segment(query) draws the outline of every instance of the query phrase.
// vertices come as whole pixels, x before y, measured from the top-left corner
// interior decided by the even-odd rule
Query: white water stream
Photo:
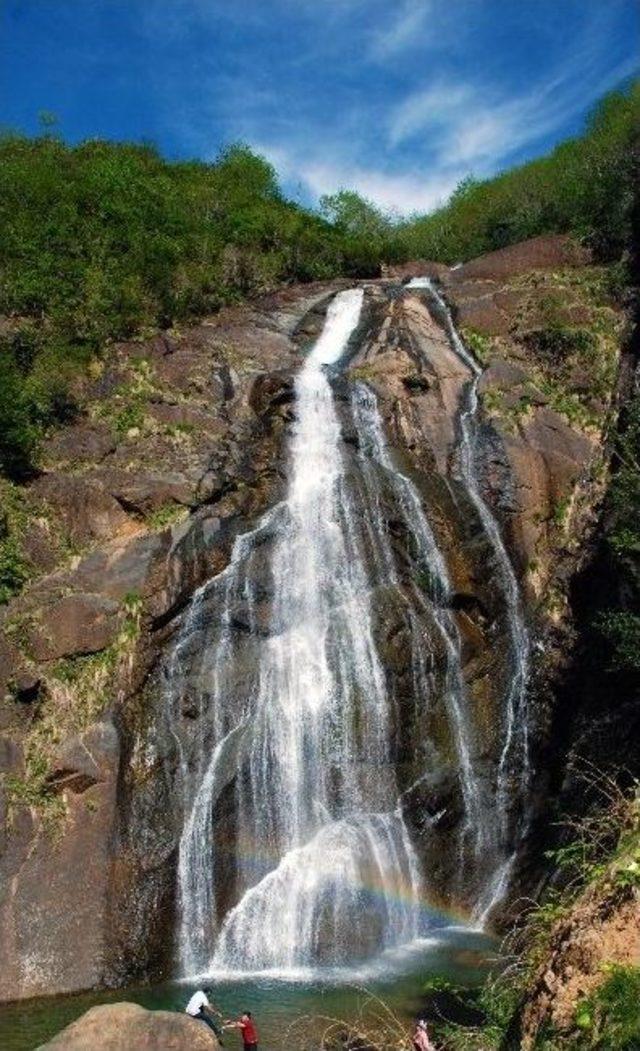
[[[478,408],[478,384],[482,371],[473,357],[467,350],[455,327],[448,307],[428,278],[417,278],[410,281],[408,287],[425,288],[445,319],[446,330],[454,350],[471,372],[471,381],[468,387],[467,402],[460,416],[461,440],[459,446],[461,477],[493,549],[507,609],[507,625],[511,642],[512,668],[504,703],[505,723],[504,741],[499,766],[497,813],[499,818],[507,816],[510,777],[515,771],[521,788],[525,790],[529,776],[528,720],[526,710],[526,692],[529,673],[530,645],[523,612],[518,581],[504,543],[498,523],[481,494],[475,461]]]
[[[409,637],[415,695],[428,704],[434,681],[425,654],[425,620],[435,625],[445,657],[444,700],[455,743],[465,815],[462,837],[475,855],[496,855],[490,888],[502,887],[505,861],[496,834],[496,807],[475,768],[458,630],[447,605],[451,582],[415,485],[395,468],[385,444],[375,398],[365,385],[356,384],[350,405],[358,443],[356,479],[343,454],[341,428],[327,369],[341,358],[360,319],[363,292],[356,289],[336,294],[329,308],[324,328],[297,378],[286,499],[236,541],[228,567],[196,593],[167,670],[168,709],[180,761],[183,809],[178,871],[180,917],[179,944],[182,973],[295,972],[305,968],[342,966],[407,943],[425,933],[424,878],[402,814],[395,771],[394,728],[388,685],[376,638],[376,590],[392,588],[401,598]],[[460,342],[447,313],[450,339],[474,376],[461,420],[460,476],[495,551],[511,622],[515,683],[507,695],[499,791],[505,791],[515,752],[528,655],[516,581],[496,523],[478,492],[473,453],[477,367]],[[383,513],[381,479],[414,543],[417,566],[428,574],[429,588],[401,585]],[[181,705],[189,689],[197,694],[198,738],[185,744]]]

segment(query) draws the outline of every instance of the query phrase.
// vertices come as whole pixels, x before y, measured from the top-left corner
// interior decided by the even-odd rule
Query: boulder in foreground
[[[214,1034],[201,1022],[182,1013],[163,1011],[151,1011],[131,1002],[95,1006],[36,1051],[216,1051],[220,1046]]]

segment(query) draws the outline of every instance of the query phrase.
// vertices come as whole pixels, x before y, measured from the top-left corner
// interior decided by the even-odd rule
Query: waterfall
[[[510,780],[513,774],[519,783],[519,795],[523,797],[529,781],[529,750],[526,696],[529,672],[530,647],[516,574],[504,543],[498,523],[481,494],[477,472],[475,452],[477,446],[478,384],[482,371],[473,357],[467,350],[454,324],[448,307],[428,278],[414,278],[408,283],[408,287],[425,289],[443,317],[447,333],[454,351],[470,370],[471,380],[467,388],[466,401],[460,415],[459,471],[463,482],[493,549],[506,606],[512,665],[504,701],[505,721],[504,741],[498,766],[497,813],[499,820],[506,822],[509,809]]]
[[[330,376],[359,322],[364,292],[354,289],[336,294],[330,305],[323,330],[295,380],[295,418],[289,443],[287,496],[249,531],[236,538],[227,568],[198,590],[186,615],[166,669],[166,712],[177,755],[181,833],[178,858],[179,945],[182,973],[291,972],[344,965],[415,940],[435,921],[423,904],[430,874],[422,871],[405,821],[397,778],[399,717],[380,652],[380,607],[392,591],[395,611],[406,637],[414,703],[425,709],[442,699],[455,752],[464,817],[459,833],[459,881],[465,881],[470,857],[490,889],[505,882],[505,858],[496,833],[495,800],[476,768],[471,712],[462,670],[461,641],[450,606],[451,588],[447,567],[415,485],[394,464],[385,443],[376,398],[363,383],[354,384],[348,409],[355,432],[355,449],[347,451]],[[448,319],[452,341],[474,375],[461,416],[460,474],[496,555],[509,618],[518,620],[510,635],[514,657],[524,654],[519,674],[526,675],[526,649],[518,650],[522,623],[516,581],[496,524],[479,493],[473,460],[477,371]],[[519,684],[508,696],[499,777],[505,783],[514,758],[517,717],[523,703]],[[400,521],[411,544],[411,573],[390,540],[388,516]],[[416,755],[426,755],[424,742],[415,742]]]
[[[468,699],[462,671],[461,640],[454,620],[447,606],[452,590],[445,559],[439,549],[423,508],[418,491],[412,481],[393,464],[386,445],[376,399],[372,391],[362,383],[356,383],[352,397],[353,411],[365,463],[375,462],[382,468],[395,497],[395,502],[416,548],[414,574],[427,571],[431,579],[431,598],[429,610],[443,642],[446,655],[446,667],[443,685],[445,701],[455,730],[454,734],[460,768],[461,787],[465,805],[465,834],[473,839],[476,855],[493,845],[495,820],[495,813],[475,769],[471,756],[472,729],[469,723]],[[412,626],[421,618],[426,603],[422,590],[414,585],[408,600],[412,613]],[[387,552],[387,563],[392,560],[386,528],[380,525],[380,536]],[[424,698],[429,692],[420,683],[415,695]],[[411,635],[416,638],[418,631],[414,628]]]
[[[331,303],[323,332],[295,380],[296,416],[291,443],[287,499],[264,518],[255,530],[237,539],[228,568],[200,591],[193,604],[205,611],[214,600],[219,619],[188,616],[167,676],[174,710],[185,688],[189,653],[206,644],[206,669],[201,674],[213,715],[213,731],[192,765],[200,787],[187,799],[179,862],[181,920],[180,943],[183,971],[271,968],[287,970],[319,962],[337,964],[416,937],[421,889],[417,861],[397,803],[385,678],[373,637],[370,582],[365,562],[361,507],[355,507],[340,446],[341,431],[326,368],[342,354],[361,314],[362,290],[339,293]],[[217,911],[217,854],[213,849],[213,816],[218,799],[238,771],[234,788],[238,842],[233,847],[237,900],[223,918]],[[250,664],[243,695],[230,702],[235,667],[244,660]],[[238,630],[239,617],[248,630]]]

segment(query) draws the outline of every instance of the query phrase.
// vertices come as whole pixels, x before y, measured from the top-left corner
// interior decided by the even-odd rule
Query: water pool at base
[[[480,981],[495,957],[496,945],[489,937],[463,928],[455,927],[437,931],[437,937],[382,956],[371,966],[345,974],[301,975],[295,979],[264,976],[210,979],[214,1001],[231,1018],[246,1009],[251,1010],[259,1027],[261,1051],[291,1051],[297,1048],[318,1046],[322,1024],[304,1020],[324,1016],[350,1020],[356,1018],[369,993],[382,998],[409,1027],[424,1006],[423,987],[428,979],[438,976],[465,987],[472,987]],[[4,1051],[32,1051],[95,1004],[125,1001],[136,1002],[148,1008],[182,1011],[190,994],[199,983],[174,983],[35,1000],[0,1007],[0,1048]],[[242,1051],[238,1034],[230,1030],[225,1036],[225,1049]]]

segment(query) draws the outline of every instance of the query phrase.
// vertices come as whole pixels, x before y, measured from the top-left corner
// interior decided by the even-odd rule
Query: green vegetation
[[[0,479],[0,500],[1,508],[0,515],[0,606],[7,603],[11,597],[19,593],[31,574],[31,566],[23,550],[21,541],[29,516],[29,511],[20,488],[8,481]]]
[[[464,343],[482,365],[487,365],[491,355],[492,347],[492,338],[470,327],[465,327],[460,330]]]
[[[412,257],[430,258],[453,264],[545,232],[573,232],[588,243],[602,260],[616,260],[630,239],[631,211],[637,174],[640,144],[640,87],[636,82],[627,93],[613,93],[604,98],[592,112],[584,136],[563,143],[549,155],[483,182],[470,177],[462,181],[447,205],[427,216],[413,218],[402,228],[403,242]]]
[[[640,506],[640,394],[636,394],[624,408],[614,454],[614,471],[607,496],[605,530],[605,537],[615,577],[622,582],[618,604],[602,610],[595,619],[594,626],[607,648],[603,655],[605,664],[611,672],[621,674],[630,679],[630,686],[637,686],[640,681],[640,617],[637,612],[640,596],[640,521],[638,513]]]
[[[584,135],[557,148],[551,155],[481,183],[470,177],[462,182],[447,205],[428,216],[394,220],[352,191],[344,190],[323,199],[318,215],[283,198],[273,166],[241,144],[226,148],[214,163],[164,161],[152,146],[91,140],[71,148],[54,136],[49,120],[35,140],[11,133],[0,138],[0,381],[0,470],[16,480],[28,476],[37,462],[39,440],[48,427],[72,418],[82,407],[81,375],[96,355],[108,355],[108,344],[216,311],[221,305],[270,289],[279,282],[378,274],[381,262],[397,262],[410,257],[429,257],[451,263],[547,231],[571,231],[586,240],[604,260],[618,260],[628,241],[635,168],[637,164],[640,90],[635,84],[626,93],[611,93],[596,107]],[[611,294],[621,295],[626,281],[623,262],[611,274]],[[140,426],[131,412],[115,422],[120,430]]]
[[[352,191],[343,190],[322,200],[319,215],[283,198],[273,166],[241,144],[224,149],[214,164],[164,161],[152,146],[91,140],[71,148],[54,136],[48,121],[39,139],[6,133],[0,142],[0,313],[4,318],[0,331],[0,470],[19,480],[35,469],[40,439],[49,426],[72,419],[82,406],[82,372],[97,355],[108,355],[108,344],[216,311],[221,305],[264,291],[283,281],[305,281],[341,275],[368,276],[378,274],[381,263],[422,256],[453,262],[547,231],[571,231],[586,240],[604,259],[617,260],[627,243],[638,138],[639,88],[636,84],[627,92],[608,95],[594,111],[584,136],[559,146],[551,155],[484,182],[466,178],[448,204],[431,215],[398,222]],[[114,422],[121,432],[141,425],[133,409]],[[619,267],[612,276],[612,294],[621,294],[625,279]]]
[[[474,1026],[436,1023],[436,1030],[448,1051],[493,1051],[516,1046],[517,1020],[524,1001],[536,986],[541,971],[549,965],[551,949],[561,947],[569,935],[564,925],[571,922],[576,907],[595,908],[599,916],[608,915],[640,887],[640,787],[637,783],[626,795],[607,779],[600,785],[606,799],[606,806],[568,829],[570,836],[566,844],[549,855],[560,878],[560,886],[548,891],[541,904],[533,908],[510,940],[510,952],[500,971],[489,977],[478,993],[457,990],[461,1006],[471,1006],[482,1014],[483,1022]],[[603,963],[603,977],[589,995],[576,1003],[573,1028],[556,1033],[547,1021],[535,1035],[534,1048],[538,1051],[631,1051],[637,1047],[640,1034],[640,1016],[637,1009],[640,986],[640,967]]]
[[[189,512],[187,507],[183,505],[175,503],[167,503],[151,512],[146,518],[146,522],[149,528],[156,531],[161,531],[183,520],[187,517]]]
[[[221,305],[272,287],[279,281],[324,278],[351,271],[375,271],[375,259],[366,260],[362,237],[344,233],[321,217],[283,199],[272,166],[240,144],[224,150],[215,164],[165,162],[151,146],[90,141],[72,148],[48,134],[33,140],[12,133],[0,139],[0,313],[7,318],[0,336],[0,412],[4,425],[0,442],[0,467],[12,477],[23,478],[32,468],[40,435],[48,425],[68,419],[78,409],[74,378],[95,354],[104,353],[109,341],[134,337],[151,329],[217,310]]]
[[[575,1017],[576,1025],[583,1032],[577,1046],[591,1049],[609,1049],[613,1051],[633,1051],[640,1046],[640,967],[612,965],[606,967],[607,978],[590,997],[584,999],[578,1004]]]
[[[74,733],[82,733],[108,707],[118,683],[129,670],[141,629],[143,608],[140,596],[133,591],[124,597],[119,633],[113,644],[98,653],[59,660],[48,675],[41,689],[41,698],[37,712],[23,741],[25,764],[24,776],[4,775],[3,780],[10,821],[17,806],[26,805],[37,810],[49,832],[56,833],[65,814],[64,801],[49,780],[56,748]],[[17,633],[23,625],[16,625]]]

